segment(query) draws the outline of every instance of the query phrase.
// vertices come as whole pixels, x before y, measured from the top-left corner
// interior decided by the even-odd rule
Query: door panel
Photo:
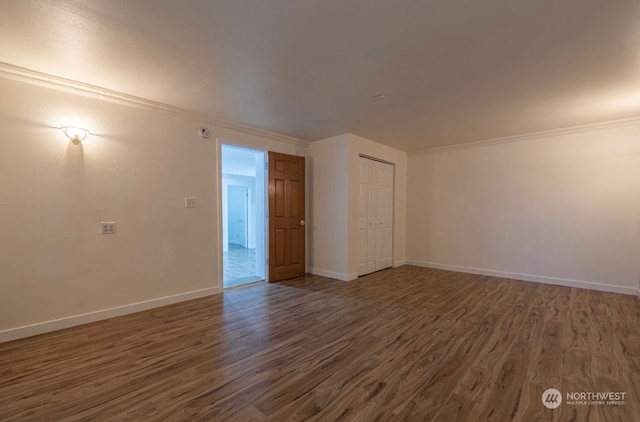
[[[367,217],[368,225],[367,229],[366,268],[366,272],[369,273],[376,271],[376,242],[377,226],[378,224],[376,210],[378,191],[377,181],[378,177],[378,169],[376,165],[377,163],[371,160],[368,160],[368,175],[367,182],[368,186],[367,209]]]
[[[392,211],[393,197],[392,193],[393,181],[393,166],[383,163],[375,163],[379,168],[377,222],[378,220],[376,247],[376,270],[387,268],[392,266],[391,249],[392,251]]]
[[[394,169],[393,165],[360,157],[359,162],[360,177],[359,206],[359,256],[358,275],[364,275],[392,266],[393,206],[393,185]]]
[[[367,192],[368,186],[367,182],[368,172],[368,159],[359,156],[359,199],[358,218],[359,240],[358,271],[358,275],[362,275],[367,274],[367,262],[366,258],[367,244],[367,226],[368,222],[367,217]]]
[[[305,200],[304,157],[293,156],[284,154],[269,152],[269,281],[275,281],[305,275]]]

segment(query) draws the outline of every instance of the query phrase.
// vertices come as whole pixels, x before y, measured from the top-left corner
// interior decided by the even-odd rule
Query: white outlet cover
[[[116,222],[101,222],[100,225],[100,233],[103,234],[116,234],[117,225]]]
[[[189,197],[185,198],[185,208],[196,208],[197,206],[197,198],[196,198]]]

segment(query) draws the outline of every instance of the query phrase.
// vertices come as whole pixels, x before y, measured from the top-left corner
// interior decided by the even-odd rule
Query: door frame
[[[218,249],[217,260],[217,279],[220,283],[218,288],[221,293],[224,289],[224,277],[223,240],[222,193],[223,189],[222,170],[222,146],[224,145],[258,151],[264,154],[265,167],[264,172],[264,195],[265,221],[264,228],[265,254],[264,261],[265,265],[264,270],[264,278],[265,282],[270,282],[269,245],[270,245],[269,230],[269,177],[268,173],[269,159],[269,152],[281,153],[291,155],[296,155],[294,151],[282,152],[275,150],[269,150],[255,144],[238,142],[220,137],[216,137],[217,170],[214,176],[216,179],[216,196],[215,200],[217,213],[217,245]],[[308,187],[309,179],[307,176],[308,168],[305,164],[304,178],[305,200],[304,199],[305,213],[306,218],[309,207],[309,202]],[[309,244],[308,225],[304,227],[305,233],[305,240],[304,245],[305,251],[304,268],[305,274],[308,268],[308,257],[307,252]],[[307,154],[298,156],[307,159]]]

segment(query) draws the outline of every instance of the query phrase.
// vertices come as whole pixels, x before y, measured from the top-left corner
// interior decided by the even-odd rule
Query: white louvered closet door
[[[393,185],[394,169],[393,165],[372,160],[360,156],[359,163],[359,243],[359,275],[364,275],[392,266],[393,209]]]

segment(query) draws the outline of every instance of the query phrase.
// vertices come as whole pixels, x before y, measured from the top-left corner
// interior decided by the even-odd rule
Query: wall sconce
[[[59,129],[61,129],[65,135],[69,138],[74,145],[78,145],[82,141],[87,138],[90,133],[90,131],[86,129],[77,127],[63,126]]]

